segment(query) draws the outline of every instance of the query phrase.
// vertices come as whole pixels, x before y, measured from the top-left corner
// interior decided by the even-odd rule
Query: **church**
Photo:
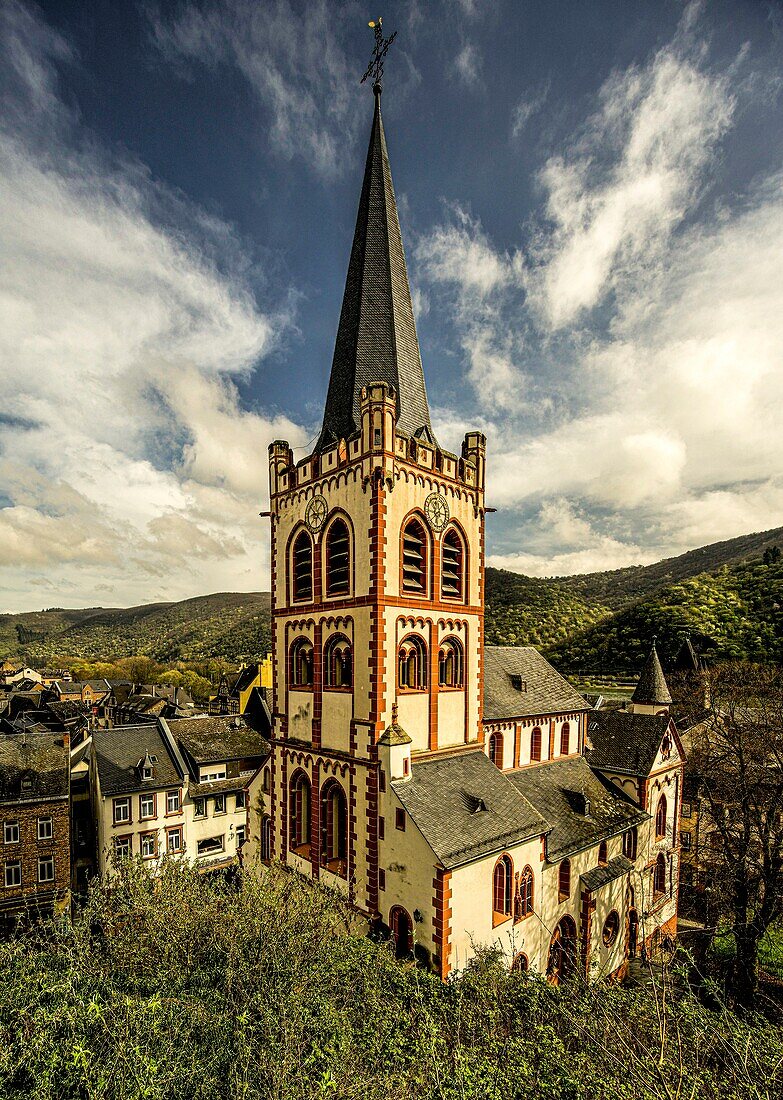
[[[678,825],[683,759],[662,669],[653,648],[628,711],[601,714],[533,648],[488,647],[484,638],[484,597],[486,437],[467,431],[459,455],[441,448],[432,426],[381,111],[381,81],[376,76],[372,126],[321,431],[312,453],[297,462],[287,441],[274,441],[269,452],[273,630],[272,751],[264,782],[261,854],[338,891],[384,935],[392,936],[399,957],[414,956],[444,978],[465,965],[480,945],[494,945],[514,968],[537,970],[555,983],[578,971],[589,977],[624,974],[630,959],[675,937],[679,870]]]

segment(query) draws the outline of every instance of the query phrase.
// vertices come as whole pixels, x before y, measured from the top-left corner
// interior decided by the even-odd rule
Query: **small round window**
[[[603,927],[602,936],[602,940],[605,947],[611,947],[617,938],[620,925],[620,919],[617,911],[613,910],[607,917]]]

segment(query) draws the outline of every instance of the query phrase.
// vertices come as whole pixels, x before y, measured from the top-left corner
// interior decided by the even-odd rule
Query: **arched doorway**
[[[629,958],[635,958],[638,944],[638,930],[639,924],[637,910],[631,909],[629,913],[628,950],[628,954]]]
[[[389,922],[392,936],[395,946],[395,954],[398,959],[404,959],[410,957],[413,952],[413,929],[411,917],[402,906],[394,906],[391,911]]]
[[[558,984],[572,976],[576,968],[576,924],[570,916],[564,916],[558,924],[552,937],[550,945],[547,967],[547,977],[552,984]]]

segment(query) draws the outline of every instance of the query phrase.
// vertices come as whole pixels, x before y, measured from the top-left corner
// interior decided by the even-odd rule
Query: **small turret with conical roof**
[[[640,713],[655,714],[663,712],[668,712],[672,699],[659,658],[656,645],[656,641],[654,637],[650,653],[643,667],[631,700],[631,709],[633,713]]]
[[[378,741],[379,757],[381,764],[387,771],[391,780],[396,781],[409,778],[411,773],[410,768],[410,762],[412,738],[408,734],[399,724],[398,717],[398,706],[396,700],[392,707],[391,721]]]

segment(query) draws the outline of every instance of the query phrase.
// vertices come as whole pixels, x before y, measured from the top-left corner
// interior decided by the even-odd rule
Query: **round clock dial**
[[[305,513],[305,522],[312,531],[317,532],[322,527],[326,517],[328,509],[327,500],[321,495],[317,495],[309,501]]]
[[[439,532],[443,530],[449,521],[450,513],[448,503],[444,497],[437,493],[431,493],[427,498],[425,502],[425,513],[431,525],[435,531]]]

